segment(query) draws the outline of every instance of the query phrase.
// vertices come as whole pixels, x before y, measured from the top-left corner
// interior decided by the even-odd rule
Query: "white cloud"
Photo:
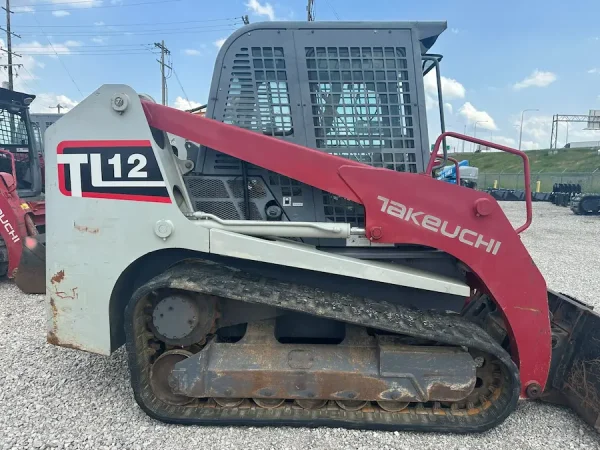
[[[64,43],[55,43],[52,45],[44,45],[37,41],[33,41],[28,43],[24,42],[14,47],[17,53],[24,53],[29,55],[36,54],[43,54],[49,56],[55,57],[55,54],[63,55],[71,53],[70,47],[77,47],[82,45],[82,42],[69,40]]]
[[[43,113],[56,112],[56,107],[59,103],[63,108],[60,109],[62,113],[64,107],[64,113],[76,106],[78,102],[75,101],[64,95],[58,95],[54,93],[42,93],[37,95],[31,106],[31,111],[35,113]],[[51,111],[51,108],[54,108],[54,111]]]
[[[20,13],[31,13],[35,12],[35,9],[33,7],[29,6],[13,6],[15,7],[11,7],[11,9],[13,12]]]
[[[94,25],[97,26],[103,26],[106,24],[102,21],[97,21],[99,22],[94,22]]]
[[[47,93],[32,91],[31,81],[39,79],[37,72],[39,68],[43,69],[45,65],[37,61],[33,56],[24,54],[19,60],[19,63],[23,65],[23,68],[17,68],[17,76],[14,83],[16,91],[30,93],[34,93],[36,97],[31,106],[32,112],[46,113],[53,112],[50,108],[59,104],[68,110],[75,106],[77,102],[64,95],[52,93]],[[0,71],[0,82],[7,81],[8,76],[6,71]],[[4,40],[0,39],[0,48],[5,46]],[[24,44],[28,46],[32,44]]]
[[[530,87],[545,87],[556,81],[557,77],[555,73],[549,72],[540,71],[536,68],[529,77],[527,77],[521,81],[514,84],[513,88],[517,90]]]
[[[543,148],[547,148],[548,147],[547,143],[545,146],[537,142],[526,140],[522,140],[521,147],[522,150],[535,150]]]
[[[524,139],[521,147],[527,149],[545,148],[549,148],[552,125],[552,116],[538,115],[540,116],[525,116],[523,123],[523,133]],[[584,130],[586,123],[569,123],[568,141],[571,142],[596,140],[600,140],[600,131],[590,130]],[[566,126],[563,122],[559,124],[557,141],[560,148],[564,145],[566,136]],[[520,126],[520,117],[515,116],[514,123],[518,134]]]
[[[216,47],[220,49],[226,40],[226,38],[220,38],[213,42],[213,43]]]
[[[111,0],[110,4],[111,3],[113,5],[119,5],[123,4],[123,0]]]
[[[466,90],[462,84],[456,80],[442,76],[441,78],[442,94],[444,99],[452,99],[465,98]],[[425,76],[424,81],[425,92],[430,95],[437,97],[437,84],[435,72],[432,70]]]
[[[592,74],[596,74],[596,73],[600,74],[600,68],[593,68],[589,70],[588,69],[587,73]]]
[[[549,144],[552,124],[552,116],[535,115],[529,116],[526,115],[523,121],[523,135],[532,138],[537,144],[544,143],[546,148],[547,148]],[[518,133],[520,129],[520,116],[515,116],[513,123]]]
[[[257,0],[250,0],[245,4],[249,11],[250,11],[256,15],[260,16],[264,16],[268,17],[270,21],[275,21],[275,13],[273,8],[271,4],[267,2],[262,4]]]
[[[202,104],[194,101],[192,100],[189,101],[184,98],[180,96],[178,96],[172,104],[173,107],[180,110],[187,110],[195,108],[201,106]]]
[[[453,108],[452,104],[448,103],[445,103],[444,106],[446,110],[449,114],[453,114]]]
[[[507,146],[511,147],[515,147],[516,143],[517,145],[516,139],[499,135],[497,136],[493,136],[492,140],[496,143]]]
[[[454,34],[459,34],[460,30],[457,28],[451,28],[450,32],[451,31]]]
[[[71,15],[69,14],[71,13],[65,10],[54,10],[56,11],[52,11],[52,15],[56,17],[63,17]]]
[[[98,44],[102,44],[105,43],[107,38],[106,37],[98,36],[93,38],[92,37],[91,41]]]
[[[102,0],[70,0],[69,3],[70,7],[81,8],[88,8],[102,5]],[[57,4],[65,4],[64,0],[52,0],[52,3]]]
[[[497,127],[492,117],[486,112],[477,110],[470,102],[466,102],[458,111],[459,114],[466,118],[469,123],[480,122],[476,124],[478,128],[483,128],[496,131]]]
[[[199,50],[195,49],[185,49],[184,52],[184,54],[191,56],[198,56],[202,53]]]

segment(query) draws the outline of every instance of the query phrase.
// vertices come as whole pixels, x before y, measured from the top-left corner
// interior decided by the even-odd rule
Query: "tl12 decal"
[[[63,195],[74,197],[116,199],[124,200],[172,203],[152,147],[149,141],[71,141],[61,143],[57,149],[57,154],[59,189]]]

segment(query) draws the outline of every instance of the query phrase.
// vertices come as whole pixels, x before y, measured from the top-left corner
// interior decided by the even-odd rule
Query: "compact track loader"
[[[571,199],[570,206],[572,211],[577,215],[600,215],[600,194],[592,193],[576,193]]]
[[[590,423],[598,425],[600,319],[586,305],[550,290],[519,238],[532,219],[530,190],[526,196],[527,221],[515,231],[496,201],[486,193],[433,179],[431,174],[448,159],[438,150],[447,136],[513,153],[523,160],[526,186],[530,186],[528,159],[523,152],[454,133],[442,133],[429,155],[423,77],[435,65],[438,81],[440,56],[427,53],[447,24],[440,22],[380,23],[269,23],[252,24],[231,35],[218,55],[206,118],[162,106],[124,85],[103,85],[50,128],[45,135],[48,214],[47,263],[48,341],[56,345],[107,355],[126,343],[134,397],[145,412],[162,421],[185,424],[331,426],[394,430],[477,432],[499,425],[515,408],[520,397],[569,404]],[[175,156],[168,135],[187,140],[185,159]]]

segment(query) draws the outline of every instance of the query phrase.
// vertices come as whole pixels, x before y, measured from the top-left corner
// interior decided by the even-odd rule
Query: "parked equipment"
[[[449,136],[515,154],[523,159],[525,183],[529,187],[529,164],[524,152],[455,133],[441,134],[429,156],[421,59],[447,25],[442,22],[378,23],[272,22],[252,24],[234,33],[220,49],[205,118],[152,103],[125,85],[103,85],[48,130],[45,139],[49,190],[47,298],[51,320],[47,338],[52,344],[108,355],[126,342],[134,397],[144,411],[161,421],[191,424],[334,426],[395,430],[477,432],[499,425],[515,408],[519,397],[567,403],[593,424],[600,414],[598,397],[584,394],[600,389],[597,360],[600,350],[600,317],[579,301],[549,290],[518,235],[531,224],[531,191],[526,195],[527,221],[515,231],[496,201],[486,193],[431,178],[442,140]],[[174,155],[167,134],[202,144],[194,162]]]
[[[28,236],[37,236],[36,245],[44,245],[45,205],[42,191],[43,185],[42,175],[43,159],[41,152],[34,140],[29,113],[29,106],[36,96],[0,88],[0,224],[0,277],[16,278],[27,292],[35,291],[41,293],[45,292],[43,280],[44,273],[43,269],[31,280],[25,267],[23,273],[18,273],[17,269],[23,257],[23,243]]]
[[[570,205],[571,199],[574,195],[581,193],[581,185],[572,183],[555,183],[553,186],[553,191],[551,196],[551,200],[555,205],[562,206],[566,207]]]
[[[438,173],[437,179],[451,183],[460,185],[475,189],[477,187],[478,177],[478,168],[470,166],[468,160],[463,160],[454,165],[445,166]],[[459,184],[457,182],[457,170],[460,170]]]
[[[571,199],[570,207],[573,212],[578,215],[596,215],[600,214],[600,194],[596,193],[576,193]]]

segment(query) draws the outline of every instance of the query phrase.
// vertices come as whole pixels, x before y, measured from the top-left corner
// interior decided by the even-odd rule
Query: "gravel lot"
[[[485,434],[464,436],[416,433],[361,432],[337,429],[242,428],[186,427],[164,425],[148,418],[135,404],[129,384],[125,356],[122,350],[108,358],[51,346],[45,342],[45,308],[43,296],[24,295],[11,283],[3,281],[0,285],[0,426],[0,449],[45,448],[82,448],[173,449],[192,448],[231,449],[393,449],[408,448],[431,449],[567,449],[571,448],[600,449],[600,436],[568,410],[539,403],[521,402],[517,410],[503,425]],[[568,209],[545,204],[535,204],[533,227],[524,234],[523,239],[551,287],[571,294],[586,302],[600,306],[600,279],[598,268],[600,257],[600,217],[575,217]],[[524,203],[516,202],[502,204],[512,221],[519,224],[523,219]]]

